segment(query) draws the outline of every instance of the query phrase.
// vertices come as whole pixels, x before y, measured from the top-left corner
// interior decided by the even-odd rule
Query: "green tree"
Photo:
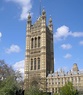
[[[22,80],[21,74],[20,73],[13,70],[13,68],[7,65],[4,60],[0,60],[0,95],[14,95],[15,91],[20,89],[21,84],[20,86],[20,84]]]
[[[28,91],[25,92],[25,95],[48,95],[48,94],[42,91],[41,91],[37,88],[33,86],[31,87],[30,87]]]
[[[15,75],[15,72],[12,67],[7,65],[4,60],[0,60],[0,81],[5,79],[10,76]]]
[[[59,95],[61,94],[55,93],[52,95]]]
[[[2,81],[0,87],[0,95],[14,95],[15,92],[18,88],[19,90],[19,87],[16,81],[15,81],[13,76],[11,77],[9,77]]]
[[[66,83],[60,90],[60,95],[78,95],[78,91],[74,88],[72,83],[70,82]]]

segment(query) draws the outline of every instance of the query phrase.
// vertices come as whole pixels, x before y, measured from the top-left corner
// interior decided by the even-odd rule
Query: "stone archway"
[[[34,81],[31,82],[31,85],[35,87],[38,87],[38,82],[34,80]]]

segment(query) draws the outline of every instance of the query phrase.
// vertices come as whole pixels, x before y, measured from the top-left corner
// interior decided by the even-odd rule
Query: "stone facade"
[[[29,14],[27,23],[26,34],[26,51],[25,62],[25,66],[24,70],[25,72],[24,79],[25,83],[24,81],[24,86],[27,90],[30,86],[35,86],[39,88],[44,91],[51,92],[56,92],[58,93],[60,88],[64,85],[65,85],[66,82],[71,81],[76,88],[77,89],[81,91],[83,90],[82,87],[83,89],[83,72],[79,71],[78,68],[77,64],[74,64],[72,69],[73,70],[65,73],[62,69],[60,72],[55,72],[54,74],[54,57],[53,40],[53,26],[51,17],[49,20],[49,25],[46,24],[46,13],[44,9],[42,12],[42,14],[37,20],[34,24],[32,24],[31,15]]]
[[[81,94],[82,92],[82,95],[83,95],[83,94],[82,90],[83,92],[83,71],[79,71],[78,68],[77,64],[75,63],[73,66],[72,70],[71,70],[68,72],[66,72],[61,69],[61,70],[54,73],[48,75],[47,78],[47,91],[49,92],[53,92],[58,93],[59,92],[61,87],[65,85],[65,83],[69,81],[72,82],[74,87],[79,91],[80,91]]]
[[[49,21],[49,25],[47,27],[46,22],[46,13],[44,9],[42,12],[42,15],[37,19],[36,23],[32,25],[31,16],[29,13],[27,24],[26,37],[26,51],[25,66],[25,87],[28,87],[32,85],[36,85],[37,86],[41,88],[39,89],[46,90],[46,78],[47,76],[51,71],[53,74],[54,70],[54,59],[53,44],[53,33],[52,29],[53,30],[52,20],[50,17]]]

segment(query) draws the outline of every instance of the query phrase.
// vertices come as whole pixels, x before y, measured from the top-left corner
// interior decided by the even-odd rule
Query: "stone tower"
[[[41,15],[33,25],[32,22],[31,16],[29,13],[28,18],[26,32],[26,50],[25,65],[25,76],[24,74],[25,78],[24,76],[25,82],[25,88],[29,88],[31,86],[38,86],[41,90],[45,90],[46,88],[46,78],[49,73],[53,73],[54,71],[54,58],[53,43],[53,26],[51,17],[49,20],[49,24],[47,27],[46,22],[46,13],[44,9],[43,10]]]

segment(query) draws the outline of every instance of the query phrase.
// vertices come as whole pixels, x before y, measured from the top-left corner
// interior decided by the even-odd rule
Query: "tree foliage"
[[[5,62],[4,60],[0,60],[0,95],[16,95],[13,93],[17,92],[15,91],[20,89],[20,83],[21,81],[20,82],[21,78],[22,78],[20,73],[19,72],[15,72],[12,67],[8,66]]]
[[[48,95],[48,94],[42,91],[41,91],[37,88],[33,86],[29,88],[27,92],[27,90],[25,91],[25,95]]]
[[[78,95],[78,91],[74,88],[72,83],[70,82],[66,83],[60,90],[60,95]]]
[[[4,80],[1,82],[0,89],[0,95],[14,95],[15,92],[18,88],[19,90],[19,87],[13,76],[9,76],[11,77],[8,77]]]
[[[61,94],[55,93],[52,95],[59,95]]]
[[[8,66],[5,62],[4,60],[0,60],[0,80],[3,80],[12,75],[15,75],[15,71],[11,68],[13,67]]]

